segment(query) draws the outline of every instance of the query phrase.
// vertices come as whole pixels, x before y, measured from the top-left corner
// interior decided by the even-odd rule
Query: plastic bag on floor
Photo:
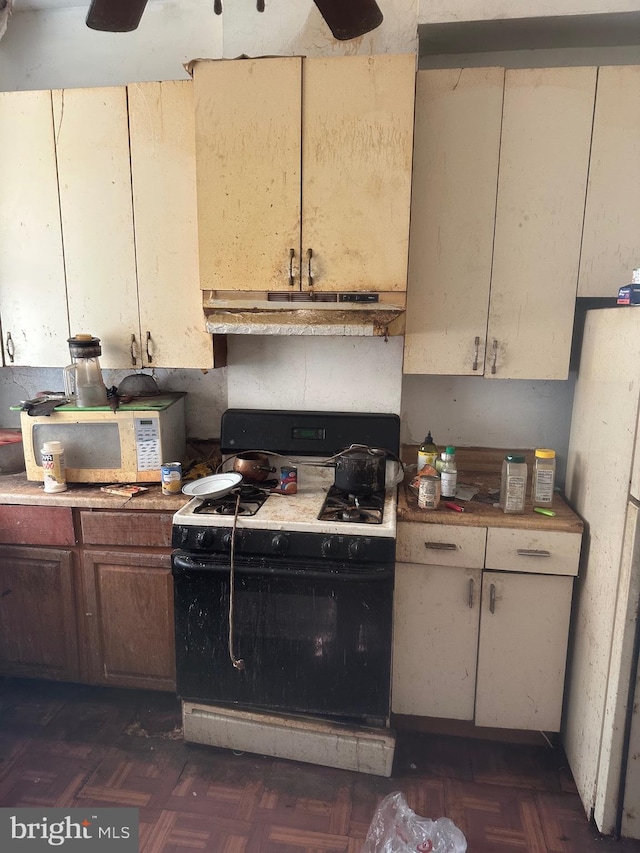
[[[384,798],[379,805],[369,828],[361,853],[466,853],[467,843],[464,835],[450,819],[443,817],[433,820],[419,816],[409,807],[402,792],[395,792]]]

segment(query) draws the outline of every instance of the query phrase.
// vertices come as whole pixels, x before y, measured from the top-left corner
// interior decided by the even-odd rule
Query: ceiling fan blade
[[[138,26],[148,0],[92,0],[86,19],[86,25],[90,28],[97,30],[111,32],[127,32],[135,30]]]
[[[347,40],[355,38],[369,32],[379,26],[383,20],[383,15],[375,0],[313,0],[336,40]]]

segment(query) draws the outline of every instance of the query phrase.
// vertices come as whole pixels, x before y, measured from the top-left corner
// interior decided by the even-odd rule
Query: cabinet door
[[[142,362],[145,367],[213,368],[212,336],[206,332],[199,279],[193,82],[189,80],[128,85],[128,98],[133,200],[135,215],[136,258],[142,341]]]
[[[578,297],[615,297],[619,287],[631,282],[631,271],[640,264],[640,208],[632,188],[640,187],[640,139],[637,131],[640,126],[640,66],[599,67],[587,196],[578,287]]]
[[[195,63],[194,71],[195,119],[197,170],[197,190],[201,288],[209,290],[264,291],[299,289],[301,126],[301,82],[302,60],[299,56]]]
[[[170,553],[160,553],[100,551],[85,550],[83,554],[83,608],[85,629],[88,643],[83,652],[88,679],[94,683],[146,689],[175,690],[175,661],[173,607],[173,590]]]
[[[481,570],[402,563],[396,565],[394,600],[392,707],[394,713],[468,720],[473,719],[480,596]]]
[[[475,723],[480,726],[556,732],[560,730],[573,578],[568,576],[555,576],[485,571],[482,582],[482,604],[478,658]]]
[[[79,680],[78,651],[72,566],[72,555],[70,551],[51,548],[19,547],[0,546],[0,671],[6,675],[63,680]]]
[[[70,333],[90,333],[100,338],[102,347],[101,366],[111,368],[141,367],[139,356],[140,336],[135,257],[126,86],[105,88],[61,90],[53,92],[61,211],[66,272]]]
[[[322,291],[406,291],[407,274],[415,80],[415,55],[377,55],[342,57],[313,57],[304,59],[302,137],[302,287]],[[312,254],[309,277],[309,249]]]
[[[504,68],[458,68],[420,71],[417,76],[413,182],[404,364],[404,372],[411,374],[483,375],[484,358],[491,272],[504,82]]]
[[[6,365],[57,367],[65,365],[69,360],[67,339],[69,335],[55,151],[51,93],[47,91],[0,92],[0,138],[3,144],[0,164],[0,315],[2,323],[4,359]]]
[[[509,69],[506,74],[487,347],[487,366],[484,373],[491,378],[530,379],[566,379],[568,375],[595,94],[596,68]]]

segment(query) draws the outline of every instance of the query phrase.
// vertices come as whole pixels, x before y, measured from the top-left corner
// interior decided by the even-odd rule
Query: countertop
[[[406,464],[406,474],[404,482],[399,488],[397,521],[451,525],[501,527],[583,533],[583,523],[559,493],[555,494],[552,508],[557,516],[551,517],[534,512],[531,500],[527,500],[524,514],[506,514],[498,507],[493,505],[497,500],[500,483],[502,460],[505,454],[504,450],[485,448],[458,448],[456,452],[458,472],[458,482],[474,486],[479,492],[471,501],[457,501],[466,511],[460,512],[446,508],[442,500],[437,511],[421,509],[417,504],[417,495],[410,489],[409,484],[416,474],[417,446],[403,448],[403,460]],[[533,450],[514,449],[509,452],[520,452],[526,456],[529,468],[529,483],[531,475],[533,459]]]
[[[397,519],[402,522],[535,529],[583,533],[583,523],[559,493],[555,494],[553,508],[557,516],[550,517],[533,512],[532,504],[528,499],[524,514],[506,514],[493,504],[497,498],[490,490],[499,490],[501,466],[505,451],[486,448],[457,448],[458,482],[473,485],[479,492],[471,501],[459,502],[465,508],[465,512],[457,512],[446,508],[443,501],[437,511],[425,510],[417,507],[417,495],[408,487],[416,472],[417,447],[403,447],[402,456],[406,464],[406,477],[399,489]],[[173,513],[188,502],[189,498],[181,493],[173,496],[162,495],[161,484],[147,484],[148,491],[131,498],[105,494],[98,485],[80,484],[69,484],[66,492],[45,494],[42,483],[27,481],[25,472],[0,476],[0,504],[60,506],[88,508],[167,511]],[[520,450],[526,455],[530,473],[532,469],[533,450]]]
[[[149,490],[133,497],[123,497],[102,492],[99,485],[69,483],[67,491],[56,493],[45,493],[43,483],[28,481],[24,472],[18,474],[4,475],[0,477],[0,504],[60,506],[86,508],[148,510],[174,512],[191,499],[181,493],[174,495],[163,495],[160,484],[144,484]]]

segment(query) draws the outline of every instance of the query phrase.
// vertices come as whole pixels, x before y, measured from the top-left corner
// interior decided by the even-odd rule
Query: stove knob
[[[354,540],[349,544],[348,549],[348,554],[350,559],[360,559],[364,556],[365,550],[363,543],[359,540]]]
[[[189,537],[189,527],[183,527],[178,531],[176,539],[177,539],[176,544],[177,547],[184,547],[187,545]]]
[[[277,554],[283,555],[287,553],[290,545],[289,538],[285,534],[279,533],[272,537],[271,542],[271,547],[274,553]]]
[[[339,548],[339,540],[335,537],[326,537],[321,543],[320,549],[323,557],[333,557],[337,556]]]
[[[232,538],[232,532],[227,532],[222,535],[220,540],[221,544],[224,549],[230,550]]]
[[[195,543],[196,547],[201,548],[205,548],[210,547],[212,539],[212,531],[208,530],[199,530],[195,537]]]

